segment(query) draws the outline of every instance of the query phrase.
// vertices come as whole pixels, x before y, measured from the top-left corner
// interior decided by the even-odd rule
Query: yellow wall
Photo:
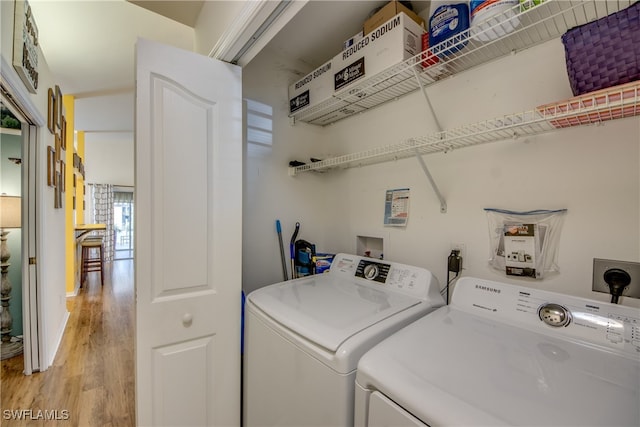
[[[74,167],[73,172],[75,185],[72,190],[75,197],[75,224],[85,224],[84,196],[84,181],[79,169]],[[84,156],[85,134],[84,130],[75,132],[76,138],[75,152],[82,160]],[[76,248],[75,253],[75,267],[74,265],[75,280],[77,283],[80,279],[80,261],[78,258],[78,251]]]
[[[84,181],[78,169],[73,166],[74,152],[82,159],[84,155],[84,131],[74,132],[74,115],[75,97],[70,95],[64,95],[63,100],[66,122],[66,149],[64,153],[65,171],[65,189],[64,198],[65,220],[65,233],[66,287],[67,295],[75,292],[76,279],[79,266],[76,257],[76,251],[75,224],[84,224]],[[75,198],[75,210],[74,207],[74,196]]]
[[[84,190],[84,179],[79,170],[74,168],[74,172],[76,176],[76,185],[75,189],[76,201],[76,224],[85,224],[85,207],[84,203],[85,197]],[[76,141],[76,152],[81,159],[84,159],[85,143],[85,131],[78,131]]]
[[[67,294],[74,292],[75,282],[75,255],[76,251],[75,244],[75,226],[73,212],[73,171],[74,135],[74,97],[69,95],[64,95],[63,100],[66,122],[66,148],[63,159],[65,163],[64,178],[65,182],[64,195],[65,223],[65,228],[66,290]]]

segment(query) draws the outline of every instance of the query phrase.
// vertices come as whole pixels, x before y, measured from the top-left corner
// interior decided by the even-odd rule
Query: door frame
[[[46,120],[34,101],[34,96],[29,93],[14,69],[5,59],[1,56],[0,79],[2,97],[20,112],[22,127],[22,224],[27,224],[22,230],[21,254],[22,258],[23,326],[23,344],[24,374],[29,375],[47,366],[44,349],[42,305],[37,296],[41,294],[40,283],[41,272],[37,263],[30,263],[30,259],[37,260],[42,248],[37,238],[41,229],[41,216],[40,207],[37,199],[39,178],[41,173],[38,167],[40,130],[46,126]]]

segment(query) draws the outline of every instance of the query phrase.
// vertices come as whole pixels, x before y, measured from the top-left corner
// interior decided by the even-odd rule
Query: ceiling
[[[188,50],[193,50],[194,27],[205,1],[177,0],[29,0],[39,31],[39,39],[44,56],[56,82],[64,94],[75,96],[74,116],[76,130],[85,130],[87,142],[132,139],[134,124],[134,48],[137,38],[141,37]],[[311,0],[302,9],[269,44],[268,48],[301,60],[312,69],[322,64],[340,50],[343,41],[357,32],[371,10],[387,2],[383,0],[363,0],[339,1]],[[417,11],[428,5],[427,1],[413,1]],[[207,0],[217,3],[221,0]]]
[[[195,27],[201,10],[205,2],[204,0],[194,1],[195,0],[169,1],[164,0],[160,1],[150,0],[126,0],[139,6],[186,25],[190,27]]]
[[[193,28],[124,0],[75,1],[63,0],[29,0],[38,27],[39,39],[44,56],[57,84],[64,94],[75,96],[75,129],[87,131],[86,138],[95,140],[132,138],[134,110],[133,94],[134,82],[134,47],[138,36],[189,50],[193,50]],[[165,2],[176,5],[184,3],[190,7],[200,2]]]

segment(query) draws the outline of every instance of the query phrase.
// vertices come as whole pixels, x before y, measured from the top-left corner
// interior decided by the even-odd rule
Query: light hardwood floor
[[[23,364],[21,356],[2,361],[1,368],[1,403],[0,426],[100,426],[116,427],[135,426],[134,344],[134,320],[133,260],[120,260],[106,265],[104,288],[100,286],[98,273],[89,273],[87,282],[76,297],[67,299],[70,316],[64,335],[53,364],[47,371],[27,376],[22,375]],[[34,418],[57,415],[58,421],[33,420],[14,420],[6,410],[32,410],[24,413],[29,418]]]

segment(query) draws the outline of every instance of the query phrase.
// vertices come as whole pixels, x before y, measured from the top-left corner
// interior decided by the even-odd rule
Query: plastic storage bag
[[[523,212],[486,208],[490,240],[490,255],[489,262],[492,267],[509,275],[542,279],[545,273],[559,271],[558,263],[559,241],[566,209],[556,210],[538,210]]]

